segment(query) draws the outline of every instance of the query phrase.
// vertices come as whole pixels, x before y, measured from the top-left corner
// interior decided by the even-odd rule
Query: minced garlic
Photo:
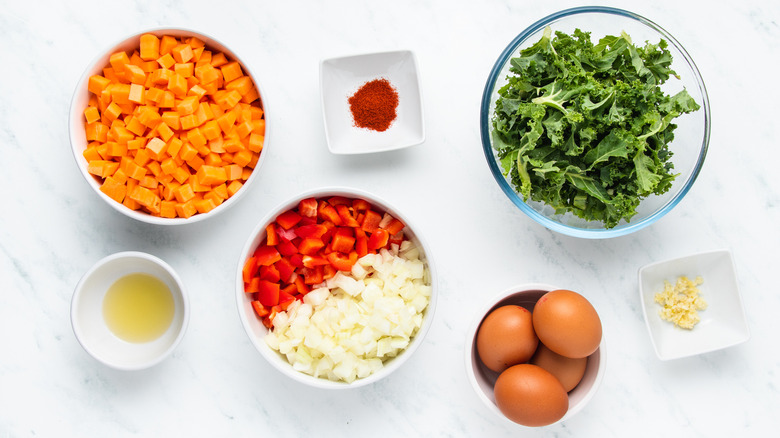
[[[699,296],[700,291],[697,286],[701,285],[703,282],[702,276],[697,276],[692,282],[687,276],[682,276],[677,279],[676,285],[672,286],[668,281],[664,281],[664,291],[655,294],[655,301],[664,307],[658,312],[662,319],[669,321],[682,328],[691,329],[700,321],[698,314],[698,310],[703,310],[707,308],[707,304],[705,300]]]

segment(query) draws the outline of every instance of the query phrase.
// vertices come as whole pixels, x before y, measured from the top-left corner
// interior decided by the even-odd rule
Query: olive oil
[[[120,278],[109,287],[103,301],[103,315],[109,329],[118,337],[126,341],[136,343],[150,342],[160,337],[169,327],[173,319],[175,307],[173,296],[165,283],[156,277],[143,273],[133,273]]]

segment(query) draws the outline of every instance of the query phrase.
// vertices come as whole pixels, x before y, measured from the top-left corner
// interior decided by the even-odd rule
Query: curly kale
[[[594,45],[589,33],[578,29],[571,35],[556,31],[554,38],[548,26],[539,41],[512,58],[508,83],[500,89],[493,116],[493,143],[505,174],[509,176],[515,189],[524,199],[546,203],[560,213],[570,212],[588,221],[600,221],[608,228],[613,228],[622,220],[631,220],[641,200],[653,194],[660,195],[669,190],[675,177],[669,146],[674,137],[674,118],[698,110],[699,106],[684,89],[672,97],[664,93],[660,87],[670,76],[679,77],[671,68],[672,57],[664,40],[641,47],[635,46],[628,35],[606,36]]]

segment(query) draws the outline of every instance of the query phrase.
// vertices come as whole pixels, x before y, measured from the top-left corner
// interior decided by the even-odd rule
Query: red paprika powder
[[[388,80],[384,78],[380,78],[367,82],[360,87],[357,92],[348,99],[355,126],[382,132],[388,129],[397,116],[396,110],[399,102],[398,94],[396,90]]]

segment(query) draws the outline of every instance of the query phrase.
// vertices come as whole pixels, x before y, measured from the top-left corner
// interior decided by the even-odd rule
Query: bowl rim
[[[179,275],[168,263],[156,256],[142,251],[122,251],[105,256],[93,264],[82,276],[75,287],[71,298],[70,311],[71,327],[78,343],[90,356],[99,362],[111,368],[124,371],[135,371],[153,367],[169,357],[182,341],[189,325],[190,313],[190,306],[188,294],[184,283]],[[172,290],[172,293],[179,295],[182,303],[182,323],[175,338],[166,349],[153,359],[133,365],[129,365],[109,360],[98,354],[93,347],[86,342],[79,322],[80,320],[78,313],[81,303],[81,298],[85,291],[84,286],[87,280],[110,263],[121,259],[139,259],[147,261],[162,268],[173,280],[177,286],[178,292]]]
[[[542,226],[557,232],[574,237],[593,239],[599,239],[617,237],[629,234],[650,225],[662,217],[676,206],[689,191],[701,171],[709,146],[711,131],[711,118],[709,98],[705,85],[698,68],[686,49],[668,32],[657,24],[641,15],[622,9],[603,6],[584,6],[566,9],[553,13],[533,23],[514,38],[501,53],[491,70],[484,88],[480,108],[480,132],[484,154],[492,174],[507,197],[522,211]],[[493,155],[491,140],[490,117],[490,109],[493,86],[497,81],[503,66],[526,40],[549,24],[570,16],[590,13],[616,15],[635,20],[651,28],[657,32],[680,52],[684,60],[690,67],[702,98],[701,106],[703,111],[705,125],[701,148],[693,172],[681,188],[667,203],[647,217],[640,221],[609,229],[593,229],[577,227],[551,220],[530,207],[513,189],[507,182]]]
[[[249,234],[239,255],[235,277],[236,306],[241,324],[252,345],[271,366],[282,374],[300,383],[322,389],[350,389],[372,384],[390,375],[407,361],[423,343],[428,332],[433,324],[438,296],[438,277],[429,242],[422,236],[418,225],[397,209],[394,204],[390,203],[380,196],[363,190],[345,186],[323,186],[302,191],[287,197],[263,215]],[[243,265],[247,257],[254,249],[257,244],[256,240],[265,232],[265,226],[279,214],[296,205],[299,201],[308,197],[325,197],[338,195],[364,199],[376,206],[392,213],[412,230],[413,238],[416,239],[423,251],[431,280],[431,292],[422,325],[403,352],[398,355],[376,372],[366,377],[357,379],[350,383],[316,377],[294,370],[290,364],[283,359],[277,351],[271,349],[262,338],[254,335],[250,319],[254,314],[248,315],[244,305],[245,296],[242,272]]]
[[[467,378],[472,388],[487,409],[493,412],[510,424],[529,428],[538,428],[523,425],[516,423],[505,416],[479,386],[477,376],[474,371],[473,361],[476,344],[476,337],[479,327],[490,311],[496,307],[499,303],[518,293],[525,292],[548,292],[564,288],[545,283],[530,282],[532,283],[522,283],[511,286],[494,295],[480,306],[467,329],[466,334],[464,353],[464,362]],[[591,387],[574,407],[569,407],[565,415],[554,423],[543,427],[549,427],[566,421],[581,411],[595,395],[600,387],[605,375],[607,364],[607,351],[605,337],[602,333],[602,339],[597,350],[599,354],[599,362],[594,380]]]
[[[75,127],[83,115],[83,108],[77,106],[78,96],[84,92],[91,72],[100,64],[107,63],[110,55],[120,46],[127,45],[144,34],[149,33],[161,36],[167,33],[177,36],[189,35],[204,39],[206,44],[215,45],[239,63],[244,71],[251,77],[260,97],[265,118],[268,122],[267,95],[264,91],[255,69],[227,45],[220,40],[204,32],[185,27],[173,26],[156,26],[133,32],[115,40],[101,49],[86,66],[76,82],[71,98],[68,117],[68,135],[73,156],[80,174],[96,194],[115,210],[126,216],[144,223],[169,226],[195,223],[218,215],[237,203],[251,186],[268,154],[266,150],[273,132],[272,123],[266,123],[266,131],[263,150],[255,167],[247,180],[237,192],[211,211],[194,215],[189,218],[168,218],[156,217],[143,212],[132,210],[110,198],[99,189],[100,185],[87,170],[86,163],[82,163],[83,157],[81,147],[82,142],[86,143]]]

